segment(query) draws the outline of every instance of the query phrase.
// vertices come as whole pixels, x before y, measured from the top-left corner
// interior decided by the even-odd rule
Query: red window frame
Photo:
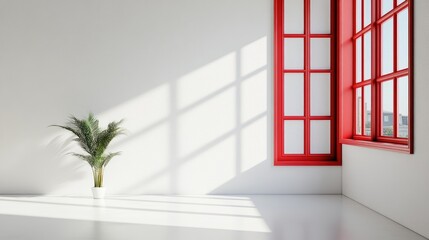
[[[355,24],[356,17],[355,12],[355,8],[356,0],[353,1],[339,1],[338,50],[338,59],[339,93],[339,120],[341,123],[339,129],[339,137],[341,143],[361,146],[366,146],[397,151],[407,153],[413,153],[413,45],[413,0],[407,0],[397,5],[397,0],[393,0],[393,9],[381,17],[381,0],[372,0],[372,22],[366,27],[362,25],[362,30],[356,33]],[[368,31],[372,31],[372,54],[371,79],[369,80],[356,83],[355,78],[355,40]],[[360,135],[356,133],[356,94],[355,89],[362,87],[362,95],[363,96],[363,86],[371,85],[371,136]],[[393,124],[394,132],[394,137],[381,136],[383,116],[381,112],[381,83],[389,80],[393,80],[394,98],[393,96],[394,120]],[[404,76],[408,76],[408,138],[401,138],[397,137],[397,79]],[[409,32],[408,41],[409,45],[408,54],[408,68],[397,71],[397,14],[408,7],[408,28]],[[381,41],[380,28],[381,24],[392,17],[394,22],[393,27],[393,72],[383,75],[381,73]],[[361,119],[362,125],[366,122]],[[349,18],[353,15],[353,19]],[[364,101],[363,97],[360,101]]]
[[[275,59],[274,64],[275,97],[274,102],[275,108],[274,115],[274,139],[274,156],[274,165],[318,166],[341,165],[341,148],[338,141],[337,134],[337,103],[336,98],[337,94],[336,73],[336,53],[337,49],[336,32],[336,0],[331,0],[331,34],[314,34],[310,33],[310,0],[304,0],[304,34],[284,34],[284,0],[274,0],[274,55]],[[331,112],[330,116],[310,116],[310,73],[330,73],[331,79]],[[304,73],[304,116],[284,116],[283,109],[283,82],[285,73]],[[283,132],[285,120],[304,120],[304,154],[284,154],[284,139]],[[310,154],[310,120],[330,120],[330,148],[330,154]],[[310,38],[329,38],[331,41],[331,68],[327,70],[310,69]],[[303,38],[304,42],[304,69],[300,70],[285,70],[283,63],[283,48],[285,38]]]

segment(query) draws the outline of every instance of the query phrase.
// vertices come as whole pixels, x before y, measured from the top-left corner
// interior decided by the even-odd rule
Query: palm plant
[[[107,129],[102,130],[99,126],[99,122],[91,112],[86,119],[78,119],[73,116],[70,117],[70,121],[65,125],[51,125],[53,126],[62,128],[71,132],[77,137],[73,139],[81,146],[85,153],[86,154],[70,153],[74,156],[86,161],[92,168],[94,180],[94,187],[103,187],[103,181],[104,169],[112,158],[120,154],[120,152],[105,153],[106,150],[111,141],[116,137],[124,133],[124,129],[120,126],[123,122],[123,120],[116,122],[112,122],[108,124]]]

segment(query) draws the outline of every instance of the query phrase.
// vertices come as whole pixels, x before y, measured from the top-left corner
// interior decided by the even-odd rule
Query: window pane
[[[365,127],[364,130],[364,135],[370,136],[371,134],[371,87],[372,86],[368,85],[364,87],[364,103],[363,110]]]
[[[362,28],[362,0],[356,0],[356,5],[355,7],[356,11],[356,15],[355,24],[356,32],[359,32]]]
[[[310,112],[311,116],[330,116],[330,77],[330,73],[312,73],[310,79]]]
[[[406,0],[397,0],[397,5],[398,5],[405,1]]]
[[[403,76],[405,77],[398,78],[398,97],[397,95],[398,101],[398,131],[397,136],[400,137],[404,138],[408,138],[408,100],[409,102],[408,93],[408,76]]]
[[[300,120],[288,120],[284,121],[284,153],[287,154],[303,154],[304,152],[304,121]]]
[[[304,33],[304,1],[302,0],[285,0],[284,3],[284,31],[285,33],[296,34],[300,34]]]
[[[370,31],[364,35],[364,80],[366,80],[371,79],[372,71],[371,72],[372,62],[372,58],[371,53],[372,55],[371,35],[371,31]]]
[[[383,23],[381,27],[381,73],[382,75],[387,74],[393,72],[393,18],[390,18],[390,19]]]
[[[362,39],[360,36],[357,40],[356,38],[355,57],[356,55],[355,64],[355,82],[357,83],[362,81]]]
[[[381,15],[383,15],[393,9],[393,0],[382,0],[381,3],[382,7],[381,5]]]
[[[310,123],[310,153],[313,154],[329,154],[330,152],[331,141],[330,136],[331,136],[330,131],[330,120],[311,120]]]
[[[409,45],[408,41],[409,37],[408,24],[408,8],[398,13],[398,19],[397,17],[398,25],[398,43],[397,47],[398,55],[397,60],[398,60],[397,64],[398,70],[402,70],[403,69],[408,68],[408,61],[409,57],[408,52]]]
[[[304,73],[285,73],[284,76],[284,116],[304,116]]]
[[[362,88],[357,88],[355,93],[356,113],[355,112],[356,120],[356,134],[358,135],[362,135]]]
[[[313,38],[311,39],[310,54],[310,61],[311,69],[330,69],[330,39],[328,38]]]
[[[310,5],[310,17],[311,21],[310,23],[311,33],[322,34],[326,34],[330,33],[330,9],[331,5],[330,4],[331,0],[311,0]]]
[[[364,0],[364,26],[366,26],[370,24],[371,22],[371,10],[372,8],[371,4],[371,0]]]
[[[382,120],[381,118],[382,130],[381,135],[384,136],[393,136],[393,80],[389,80],[381,83],[381,97],[382,101],[381,106],[381,110]]]
[[[284,39],[284,68],[287,69],[303,69],[304,67],[304,43],[303,38],[288,38]]]

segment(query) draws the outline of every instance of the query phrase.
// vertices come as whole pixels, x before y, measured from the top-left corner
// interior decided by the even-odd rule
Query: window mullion
[[[309,77],[310,79],[310,45],[310,0],[304,0],[304,32],[305,35],[304,39],[305,43],[304,50],[304,67],[305,71],[304,78],[304,87],[305,91],[304,96],[305,96],[304,103],[304,114],[305,118],[304,129],[304,155],[309,156],[310,154],[310,126],[309,128],[310,122],[309,118],[310,112],[310,88],[309,84],[310,82]]]
[[[393,124],[394,124],[393,128],[394,134],[393,133],[394,138],[398,138],[398,85],[398,78],[394,78],[394,90],[393,99],[394,97],[393,104],[393,115],[394,113],[393,120]],[[398,58],[398,54],[397,50],[398,46],[398,31],[397,12],[393,17],[394,24],[393,29],[393,68],[394,72],[397,72],[398,70],[397,62]],[[394,5],[396,9],[397,4],[397,0],[394,0]]]
[[[361,87],[361,135],[364,136],[365,136],[365,117],[364,117],[366,113],[365,110],[365,90],[364,92],[365,87]]]
[[[396,138],[398,137],[397,131],[398,133],[398,104],[397,100],[398,98],[398,94],[397,90],[398,88],[397,84],[398,80],[396,77],[393,81],[393,118],[393,132],[394,130],[393,137]]]
[[[364,23],[365,13],[364,15],[365,11],[365,6],[364,4],[365,0],[361,0],[361,27],[363,30],[365,26]]]
[[[372,66],[372,72],[371,95],[371,106],[372,104],[371,113],[371,140],[376,142],[379,129],[379,119],[378,115],[379,109],[379,93],[378,89],[379,85],[378,85],[376,80],[380,73],[380,51],[379,53],[380,45],[380,36],[379,27],[376,21],[381,14],[381,0],[372,1],[373,4],[372,9],[372,23],[373,27],[372,42],[372,57],[373,61]]]

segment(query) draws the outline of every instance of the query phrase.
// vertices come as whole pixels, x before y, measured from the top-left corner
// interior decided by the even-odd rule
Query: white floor
[[[424,238],[400,225],[343,196],[337,195],[311,195],[307,196],[287,195],[259,195],[257,196],[142,196],[134,197],[114,196],[104,200],[97,200],[81,197],[32,197],[0,196],[0,239],[11,240],[20,239],[43,240],[56,240],[69,239],[78,240],[119,239],[124,240],[141,239],[156,240],[160,239],[171,240],[179,239],[194,240],[263,240],[267,239],[318,240],[423,240]]]

